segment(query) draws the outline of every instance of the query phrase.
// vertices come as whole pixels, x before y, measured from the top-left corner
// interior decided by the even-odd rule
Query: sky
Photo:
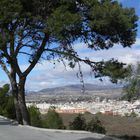
[[[77,66],[75,69],[71,69],[68,67],[63,67],[65,66],[61,63],[57,63],[54,66],[54,64],[47,61],[42,61],[42,62],[38,64],[30,74],[27,79],[26,86],[26,90],[29,91],[35,91],[40,90],[45,88],[49,88],[67,85],[72,84],[80,84],[80,80],[78,79],[76,75],[78,71],[78,70]],[[108,50],[98,51],[87,51],[85,44],[80,43],[76,43],[74,46],[78,53],[81,57],[86,57],[86,56],[95,61],[101,60],[106,59],[104,60],[108,60],[111,58],[115,58],[122,62],[129,64],[136,63],[140,60],[140,19],[139,17],[138,26],[138,30],[135,44],[130,48],[124,48],[120,45],[116,45],[112,48]],[[98,84],[105,84],[103,85],[111,84],[107,78],[103,78],[103,82],[100,82],[97,78],[96,80],[92,74],[91,76],[90,69],[90,68],[84,64],[82,64],[82,68],[84,81],[85,83]],[[124,7],[131,7],[135,8],[136,12],[136,13],[140,18],[140,0],[119,0],[117,1],[121,2]],[[0,86],[1,86],[6,83],[10,83],[5,73],[0,69]],[[22,63],[21,68],[22,70],[26,68],[26,64]]]

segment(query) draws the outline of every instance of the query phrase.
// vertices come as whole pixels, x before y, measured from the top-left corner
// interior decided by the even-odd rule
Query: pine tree
[[[124,47],[131,47],[132,44],[134,44],[136,36],[136,30],[138,17],[137,17],[133,8],[123,8],[121,4],[117,1],[113,0],[1,0],[0,3],[0,64],[2,68],[5,72],[9,78],[12,90],[16,112],[16,116],[19,123],[27,125],[30,125],[30,119],[28,111],[26,106],[25,99],[25,85],[27,77],[34,68],[38,62],[42,60],[42,57],[48,61],[56,59],[60,61],[64,62],[65,58],[69,62],[69,66],[73,68],[77,65],[80,69],[80,63],[83,62],[91,67],[92,73],[94,71],[95,77],[99,77],[107,75],[114,79],[114,76],[112,76],[112,71],[108,72],[104,71],[104,67],[106,70],[106,64],[112,64],[118,66],[115,68],[121,69],[123,68],[123,64],[120,65],[117,61],[111,60],[107,62],[103,61],[98,62],[92,61],[88,57],[82,58],[78,55],[76,50],[72,45],[77,41],[87,44],[87,48],[93,50],[99,50],[108,49],[119,43]],[[20,64],[20,60],[27,58],[27,69],[23,71]],[[115,78],[122,78],[125,71],[118,71],[122,73],[115,75]],[[81,69],[78,75],[82,76]]]
[[[86,121],[84,117],[80,114],[78,114],[78,116],[72,121],[74,122],[70,122],[69,127],[70,129],[75,130],[86,130]]]
[[[43,127],[54,129],[64,129],[65,127],[63,123],[63,121],[59,114],[56,112],[54,108],[50,108],[47,113],[44,121],[43,122]]]

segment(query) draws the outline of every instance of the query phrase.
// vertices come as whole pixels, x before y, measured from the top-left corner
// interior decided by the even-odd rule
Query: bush
[[[86,130],[89,131],[99,133],[105,134],[106,132],[105,128],[103,127],[101,121],[97,118],[99,117],[94,117],[96,118],[91,118],[93,119],[89,122],[87,124]]]
[[[10,85],[6,84],[0,89],[0,115],[2,115],[9,118],[14,119],[16,118],[15,108],[14,103],[13,97],[12,96],[10,92],[9,94],[9,86]]]
[[[5,107],[3,111],[3,115],[6,117],[10,118],[11,119],[16,119],[16,115],[14,103],[13,97],[8,97],[6,106]]]
[[[136,114],[133,110],[130,115],[130,117],[137,117],[139,115],[137,114]]]
[[[133,111],[130,113],[125,113],[125,117],[137,117],[139,115],[137,114]]]
[[[49,112],[46,114],[45,120],[43,120],[43,127],[47,128],[56,129],[65,129],[65,127],[63,123],[62,119],[59,115],[55,110],[55,108],[51,108],[47,111]]]
[[[28,109],[30,117],[32,127],[33,126],[38,127],[42,127],[41,114],[38,108],[34,106],[30,106]]]
[[[124,116],[126,117],[130,117],[130,114],[129,113],[125,113]]]
[[[85,130],[86,128],[86,121],[84,117],[80,114],[78,114],[78,115],[74,120],[73,122],[70,122],[69,127],[71,130]]]

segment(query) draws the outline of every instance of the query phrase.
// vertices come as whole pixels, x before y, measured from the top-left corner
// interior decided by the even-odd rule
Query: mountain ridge
[[[119,86],[115,85],[104,85],[92,84],[86,83],[85,85],[84,83],[85,90],[95,90],[99,89],[97,90],[103,89],[107,89],[112,88],[110,89],[119,88]],[[38,91],[41,92],[47,90],[60,89],[64,88],[79,89],[81,88],[82,90],[83,86],[82,84],[69,84],[71,85],[60,86],[52,88],[46,88]]]
[[[71,84],[73,85],[69,85],[57,87],[51,88],[47,88],[34,92],[30,92],[30,94],[36,94],[43,95],[41,94],[48,95],[46,94],[53,95],[61,95],[66,94],[66,95],[70,94],[74,95],[72,94],[83,94],[82,90],[83,88],[81,84]],[[121,88],[123,87],[116,85],[101,85],[91,84],[85,83],[87,84],[84,84],[85,89],[84,89],[86,94],[91,93],[98,92],[101,93],[99,92],[103,93],[101,92],[106,92],[110,91],[108,92],[119,90],[123,89]]]

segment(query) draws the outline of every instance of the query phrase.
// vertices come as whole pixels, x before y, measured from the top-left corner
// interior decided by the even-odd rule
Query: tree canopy
[[[123,81],[124,81],[124,83],[123,92],[126,94],[121,98],[129,101],[137,100],[136,99],[140,98],[140,65],[138,62],[137,65],[131,65],[127,66],[129,67],[129,72],[127,76]]]
[[[89,131],[96,133],[94,132],[99,133],[105,134],[106,133],[106,129],[105,128],[102,124],[102,123],[96,115],[95,117],[91,119],[92,120],[88,122],[87,125],[86,130]]]
[[[78,114],[74,119],[73,121],[69,123],[69,128],[73,130],[86,130],[86,121],[83,115],[82,114]]]
[[[63,57],[73,62],[78,61],[82,61],[82,59],[77,56],[77,54],[72,46],[74,42],[78,40],[86,43],[88,48],[91,48],[97,50],[104,49],[108,49],[112,47],[116,43],[120,43],[124,47],[130,47],[135,41],[137,23],[136,25],[137,17],[133,8],[123,8],[117,1],[109,0],[100,0],[102,1],[94,0],[69,0],[71,1],[63,0],[38,0],[40,1],[32,0],[2,0],[0,7],[0,24],[1,34],[0,38],[1,50],[1,60],[4,62],[8,62],[8,64],[15,64],[17,75],[26,75],[30,72],[41,57],[43,52],[46,52],[44,57],[49,59],[55,56],[55,55]],[[29,66],[23,73],[18,64],[18,58],[21,54],[29,56],[28,63],[29,61]],[[89,64],[89,60],[87,57],[84,62]],[[57,43],[57,47],[52,46],[52,44]],[[93,65],[97,64],[94,61]]]

